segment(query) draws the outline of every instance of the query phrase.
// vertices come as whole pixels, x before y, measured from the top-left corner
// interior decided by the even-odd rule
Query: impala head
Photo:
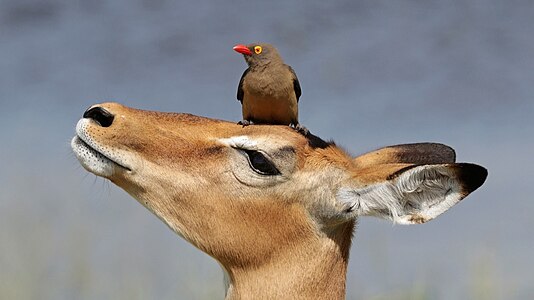
[[[269,264],[287,252],[300,253],[305,251],[298,247],[324,240],[347,261],[354,221],[360,216],[369,215],[381,217],[402,224],[417,224],[431,220],[458,202],[483,183],[487,174],[484,168],[471,164],[456,164],[453,150],[443,145],[435,144],[417,144],[388,147],[354,159],[341,149],[316,137],[305,137],[286,126],[249,126],[244,128],[233,123],[183,114],[161,113],[132,109],[113,102],[91,106],[77,125],[72,147],[84,168],[97,175],[107,178],[125,190],[187,240],[216,259],[229,271]]]

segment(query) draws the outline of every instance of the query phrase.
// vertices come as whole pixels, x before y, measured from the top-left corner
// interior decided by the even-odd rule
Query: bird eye
[[[254,50],[256,54],[260,54],[262,51],[262,47],[260,46],[256,46],[255,45]]]
[[[249,164],[253,170],[257,173],[261,175],[279,175],[280,173],[270,160],[264,156],[261,152],[252,150],[247,150],[243,150],[247,155]]]

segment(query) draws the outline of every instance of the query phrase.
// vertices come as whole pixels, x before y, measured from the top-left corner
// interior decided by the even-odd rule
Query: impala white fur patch
[[[400,224],[414,224],[423,223],[433,219],[447,210],[462,199],[461,186],[452,170],[445,166],[428,165],[413,168],[386,182],[371,185],[361,188],[352,188],[346,187],[339,190],[337,194],[338,200],[348,207],[352,207],[358,215],[370,215],[388,219]]]
[[[256,149],[258,145],[258,143],[256,140],[252,139],[247,136],[237,136],[233,137],[220,139],[216,139],[222,143],[231,147],[239,148],[252,149]]]
[[[71,147],[77,158],[83,167],[90,172],[96,175],[104,177],[109,177],[113,175],[116,166],[114,162],[113,162],[103,155],[87,145],[82,139],[76,136],[71,140]]]

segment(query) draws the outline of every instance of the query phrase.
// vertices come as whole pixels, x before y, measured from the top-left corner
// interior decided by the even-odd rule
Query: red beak
[[[246,46],[241,44],[238,44],[234,46],[233,49],[235,51],[245,55],[252,55],[252,51],[247,47]]]

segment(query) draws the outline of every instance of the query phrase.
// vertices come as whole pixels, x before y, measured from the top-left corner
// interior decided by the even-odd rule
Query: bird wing
[[[289,69],[292,75],[293,81],[293,85],[297,100],[297,104],[298,102],[300,97],[302,92],[301,93],[301,89],[299,81],[295,72],[291,67],[292,66],[288,66]]]
[[[243,87],[243,82],[245,77],[250,70],[250,68],[247,68],[242,75],[238,85],[237,94],[237,100],[242,103],[243,101],[244,94]]]

